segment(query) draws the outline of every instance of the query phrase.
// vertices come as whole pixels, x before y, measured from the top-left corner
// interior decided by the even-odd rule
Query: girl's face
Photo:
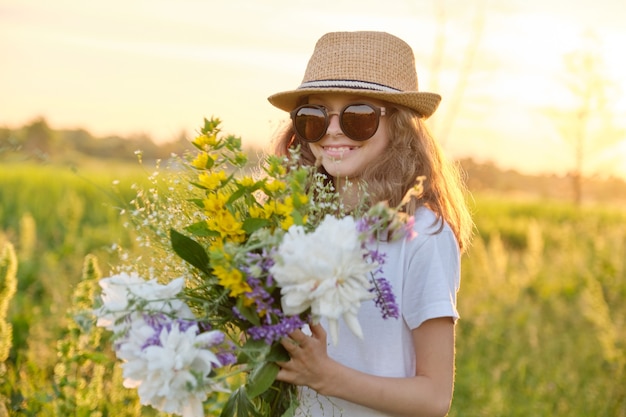
[[[380,155],[386,151],[389,141],[387,130],[387,116],[381,116],[376,133],[366,141],[355,141],[346,136],[340,126],[338,113],[346,106],[352,103],[367,103],[379,107],[385,107],[384,103],[378,100],[343,94],[322,94],[309,97],[309,104],[323,105],[330,116],[329,125],[325,135],[318,141],[309,144],[311,150],[314,155],[321,163],[329,175],[339,181],[358,178],[365,168],[369,165]],[[388,114],[390,109],[386,109]]]

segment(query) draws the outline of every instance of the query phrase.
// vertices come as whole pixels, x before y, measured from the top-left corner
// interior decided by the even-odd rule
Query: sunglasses
[[[330,117],[335,114],[338,114],[340,126],[344,134],[349,138],[356,141],[364,141],[370,139],[376,132],[379,125],[380,117],[385,115],[385,107],[378,107],[365,103],[353,103],[346,106],[338,113],[329,113],[325,106],[318,105],[306,104],[298,107],[289,113],[292,120],[295,133],[302,140],[306,142],[316,142],[322,139],[326,133],[330,122]]]

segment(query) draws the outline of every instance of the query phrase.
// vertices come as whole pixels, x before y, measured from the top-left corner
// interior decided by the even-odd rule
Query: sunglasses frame
[[[299,106],[290,112],[290,116],[295,134],[301,140],[308,143],[312,143],[320,141],[326,134],[330,123],[331,116],[336,115],[339,117],[339,121],[342,132],[350,139],[356,141],[365,141],[370,139],[377,132],[380,122],[380,118],[386,115],[386,107],[379,107],[369,103],[361,102],[356,102],[345,105],[339,112],[334,112],[330,113],[326,107],[322,105],[310,104],[304,104]],[[370,136],[363,138],[354,138],[347,134],[344,128],[343,114],[349,107],[356,106],[360,106],[362,105],[371,108],[377,116],[375,129]],[[316,109],[321,111],[324,116],[324,122],[325,126],[321,134],[316,139],[308,139],[301,135],[296,127],[296,121],[295,119],[299,111],[305,108]]]

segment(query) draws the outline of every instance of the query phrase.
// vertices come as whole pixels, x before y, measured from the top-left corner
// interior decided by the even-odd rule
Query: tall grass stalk
[[[11,323],[7,319],[8,306],[15,293],[17,286],[17,281],[16,277],[17,271],[17,260],[13,246],[7,241],[0,249],[0,386],[4,384],[6,371],[6,364],[12,344],[12,339],[13,331]],[[8,411],[6,406],[7,398],[3,394],[3,390],[0,390],[0,416],[8,416]]]

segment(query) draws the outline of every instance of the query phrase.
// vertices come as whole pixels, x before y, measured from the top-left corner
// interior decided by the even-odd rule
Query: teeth
[[[329,150],[337,152],[345,152],[350,150],[352,148],[351,147],[346,147],[348,146],[344,147],[326,147],[327,150]]]

